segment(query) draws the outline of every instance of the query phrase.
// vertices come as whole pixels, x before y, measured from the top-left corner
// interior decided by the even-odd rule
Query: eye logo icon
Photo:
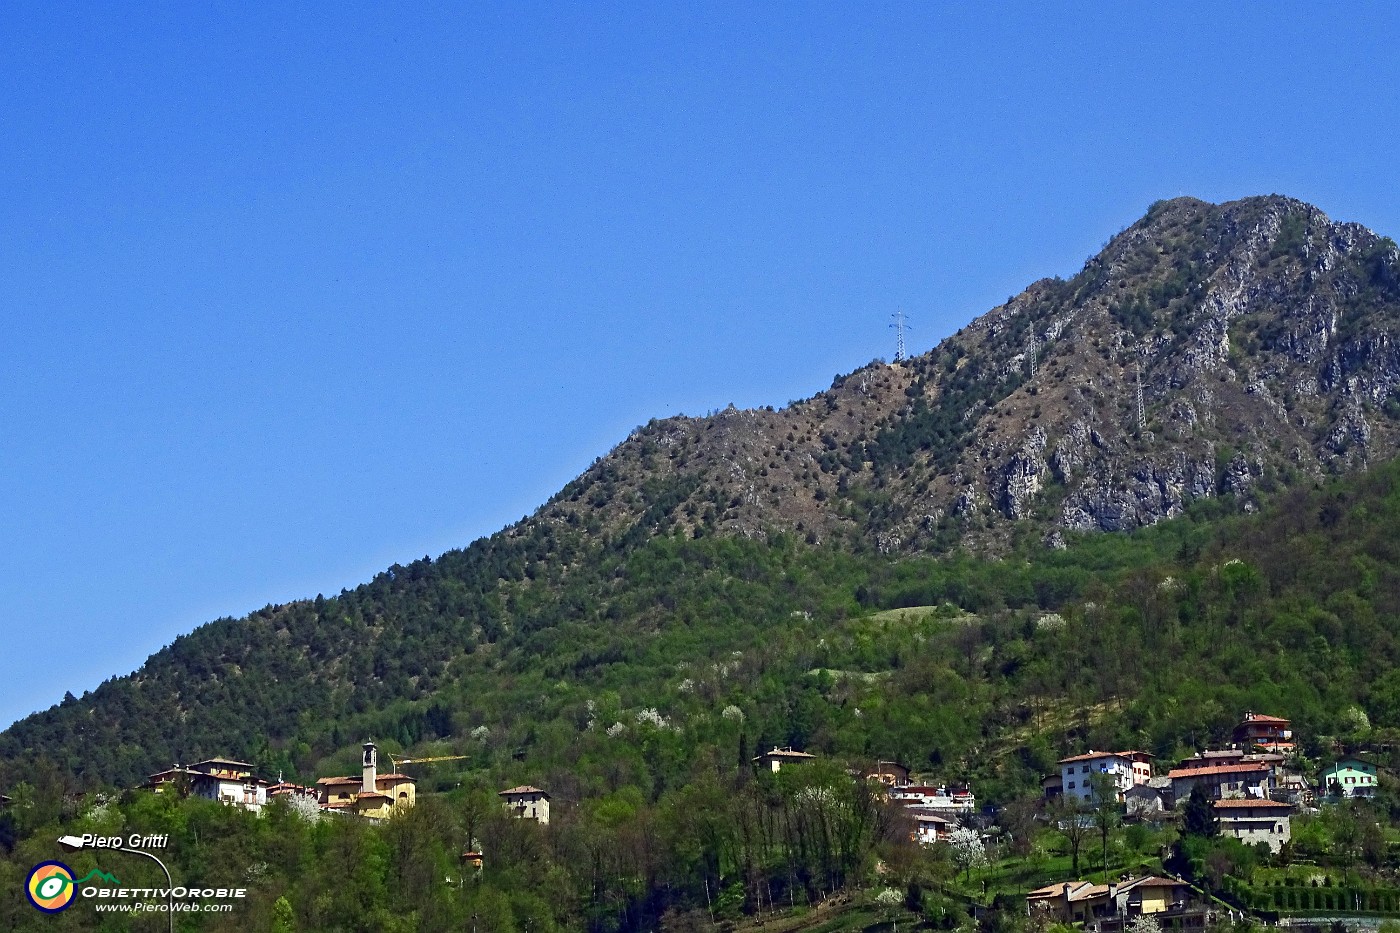
[[[28,898],[35,908],[42,912],[57,913],[70,906],[75,896],[75,885],[71,869],[63,863],[55,861],[46,861],[35,866],[28,875],[25,888]]]

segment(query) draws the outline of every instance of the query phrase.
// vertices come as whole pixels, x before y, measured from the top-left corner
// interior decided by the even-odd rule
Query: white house
[[[161,792],[167,787],[183,785],[191,796],[196,796],[243,808],[258,814],[266,804],[269,782],[253,775],[253,764],[222,758],[210,758],[185,767],[175,765],[170,769],[151,775],[145,786]]]
[[[907,809],[915,823],[914,840],[920,844],[932,844],[941,840],[946,840],[953,831],[958,828],[958,824],[936,813],[919,808],[912,807]]]
[[[527,785],[522,785],[499,792],[499,796],[503,797],[505,805],[516,817],[534,820],[542,824],[548,824],[550,795],[541,789]]]
[[[1092,750],[1088,753],[1063,759],[1059,762],[1061,769],[1062,792],[1064,796],[1086,802],[1090,801],[1093,795],[1091,780],[1095,774],[1105,774],[1110,777],[1117,793],[1117,799],[1121,802],[1126,791],[1134,785],[1145,784],[1151,779],[1151,754],[1139,751],[1097,752]]]
[[[789,747],[781,748],[774,747],[771,751],[753,758],[753,762],[762,770],[778,772],[784,764],[797,764],[812,760],[816,757],[811,754],[794,750]]]

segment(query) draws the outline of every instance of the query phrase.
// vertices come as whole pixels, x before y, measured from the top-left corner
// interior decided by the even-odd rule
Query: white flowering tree
[[[1128,925],[1128,929],[1129,933],[1162,933],[1162,928],[1160,922],[1153,916],[1149,914],[1142,914],[1130,921]]]
[[[984,844],[978,832],[967,828],[959,828],[951,832],[948,837],[948,842],[954,862],[965,871],[965,880],[970,880],[970,874],[973,868],[982,867],[988,863]]]
[[[874,897],[874,904],[886,912],[894,924],[894,931],[897,933],[897,922],[893,918],[896,911],[903,906],[904,897],[898,890],[891,888],[885,888]]]
[[[292,793],[285,798],[289,809],[305,821],[311,823],[319,822],[322,818],[323,812],[315,797],[296,793]]]

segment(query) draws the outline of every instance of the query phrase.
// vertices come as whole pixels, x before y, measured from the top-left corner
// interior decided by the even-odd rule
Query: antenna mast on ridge
[[[904,314],[901,309],[890,316],[895,320],[890,326],[896,330],[897,338],[896,350],[894,362],[898,363],[903,361],[906,357],[904,331],[908,325]]]
[[[1141,432],[1145,429],[1145,416],[1143,392],[1142,372],[1141,361],[1136,364],[1135,396],[1137,423],[1138,431]]]

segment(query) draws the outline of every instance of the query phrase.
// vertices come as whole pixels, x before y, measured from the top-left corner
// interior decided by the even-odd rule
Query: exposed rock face
[[[1041,280],[926,354],[897,365],[875,363],[837,381],[829,391],[779,411],[727,411],[702,419],[674,418],[642,428],[546,506],[545,516],[622,535],[635,529],[758,535],[784,530],[818,541],[836,535],[857,536],[884,551],[943,547],[959,541],[994,543],[1029,522],[1050,546],[1063,541],[1057,529],[1121,531],[1180,514],[1194,500],[1229,495],[1247,509],[1277,486],[1358,468],[1395,453],[1400,430],[1400,258],[1394,243],[1353,224],[1333,223],[1315,207],[1272,195],[1216,205],[1187,198],[1158,203],[1068,281]]]

